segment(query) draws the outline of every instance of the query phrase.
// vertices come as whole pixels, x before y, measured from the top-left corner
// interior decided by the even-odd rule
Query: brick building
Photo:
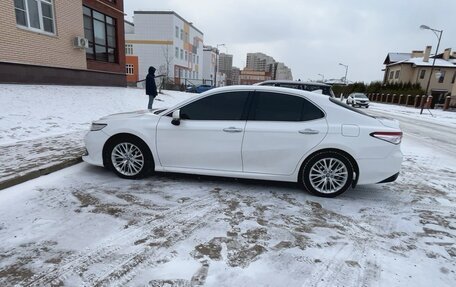
[[[37,0],[31,1],[21,0],[11,1],[0,1],[0,42],[0,83],[66,84],[71,85],[105,85],[122,86],[126,85],[125,68],[125,53],[123,0]]]

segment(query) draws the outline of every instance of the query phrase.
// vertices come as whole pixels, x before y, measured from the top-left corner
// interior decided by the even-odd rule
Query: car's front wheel
[[[353,179],[353,167],[349,160],[341,153],[334,151],[322,151],[324,152],[317,153],[307,160],[303,168],[300,176],[300,180],[303,186],[310,192],[315,195],[323,197],[334,197],[340,195],[348,189],[352,183]]]
[[[118,139],[111,144],[108,150],[107,159],[108,167],[116,173],[120,177],[128,179],[136,179],[146,177],[153,169],[153,159],[150,151],[147,145],[142,141],[133,137],[126,137],[124,138]]]

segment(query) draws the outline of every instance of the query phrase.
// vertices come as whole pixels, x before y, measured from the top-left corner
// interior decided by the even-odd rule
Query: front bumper
[[[84,139],[86,149],[86,153],[81,158],[87,163],[99,166],[103,166],[103,148],[105,143],[109,137],[101,130],[99,131],[89,131],[86,135]]]

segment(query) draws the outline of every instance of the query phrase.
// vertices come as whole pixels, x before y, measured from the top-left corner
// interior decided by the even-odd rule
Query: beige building
[[[1,0],[0,5],[0,82],[5,83],[75,84],[94,85],[117,85],[122,86],[126,84],[125,71],[125,61],[123,24],[120,29],[116,23],[123,23],[123,0],[36,0],[32,1],[18,0]]]
[[[430,56],[432,47],[428,45],[424,51],[414,51],[410,54],[406,53],[389,53],[384,62],[385,66],[384,83],[406,83],[419,84],[423,90],[426,90],[430,77],[429,93],[434,95],[433,104],[442,103],[448,94],[456,98],[456,53],[452,52],[450,48],[444,50],[444,52],[435,56],[435,62],[434,69],[431,76],[431,72],[434,56]]]

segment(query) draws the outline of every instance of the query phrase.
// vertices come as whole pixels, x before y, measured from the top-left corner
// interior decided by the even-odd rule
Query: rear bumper
[[[390,177],[380,182],[377,183],[386,183],[393,182],[398,178],[399,174],[399,172]]]
[[[388,157],[380,159],[359,159],[357,160],[359,167],[359,176],[358,185],[369,184],[373,184],[394,181],[398,177],[400,170],[402,162],[403,155],[399,148],[392,152]]]

